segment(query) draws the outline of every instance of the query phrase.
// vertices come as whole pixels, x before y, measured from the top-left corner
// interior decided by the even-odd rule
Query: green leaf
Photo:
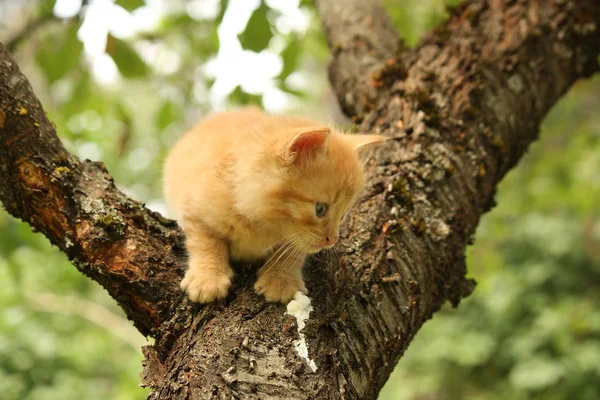
[[[65,122],[71,116],[84,111],[89,108],[89,100],[93,97],[94,93],[93,83],[89,71],[84,70],[77,78],[73,79],[73,90],[70,97],[66,103],[61,106],[61,112],[59,116],[63,116],[65,118]]]
[[[283,64],[282,70],[279,75],[280,79],[284,80],[292,73],[297,69],[298,62],[300,51],[299,37],[295,36],[291,37],[286,48],[282,50],[280,54]]]
[[[215,19],[214,24],[216,25],[220,25],[222,21],[229,4],[229,0],[221,0],[220,5],[220,11],[216,18]]]
[[[259,52],[267,47],[271,38],[273,37],[270,24],[267,18],[267,13],[270,9],[262,1],[260,6],[255,10],[249,19],[244,32],[240,33],[238,37],[243,48],[252,51]]]
[[[37,63],[41,68],[49,82],[52,83],[62,78],[75,67],[79,64],[81,54],[83,49],[83,45],[76,36],[80,25],[72,23],[65,30],[51,34],[46,39],[44,45],[40,47],[35,57]]]
[[[218,25],[211,23],[207,30],[205,30],[202,32],[197,28],[195,34],[189,39],[193,44],[193,49],[196,54],[211,55],[217,53],[219,48],[220,43],[218,33]]]
[[[41,2],[40,0],[39,6],[40,10],[44,13],[47,13],[52,12],[56,2],[56,0],[42,0]]]
[[[199,23],[186,14],[169,14],[160,19],[159,31],[164,33],[171,32],[181,32],[185,28]]]
[[[280,79],[276,79],[275,81],[280,89],[288,94],[304,99],[308,96],[306,92],[290,88],[285,82],[285,81]]]
[[[116,0],[115,3],[123,8],[128,11],[132,11],[144,5],[144,0]]]
[[[233,104],[240,105],[245,105],[252,104],[261,106],[262,102],[262,95],[255,95],[244,92],[239,85],[229,94],[228,98]]]
[[[160,108],[156,116],[155,124],[159,130],[163,130],[173,122],[179,119],[180,113],[180,107],[170,101],[165,101]]]
[[[112,35],[108,35],[107,42],[106,51],[113,59],[120,73],[127,78],[135,78],[142,77],[148,74],[148,67],[133,48],[129,44],[124,41],[114,37]]]

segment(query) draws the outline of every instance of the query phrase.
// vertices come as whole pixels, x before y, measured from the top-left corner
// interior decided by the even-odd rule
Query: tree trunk
[[[362,122],[362,129],[394,137],[369,155],[367,192],[349,215],[336,258],[317,257],[309,260],[305,271],[313,310],[306,321],[287,315],[284,305],[266,303],[252,289],[254,274],[240,267],[230,296],[223,302],[203,306],[190,303],[177,288],[185,267],[183,235],[176,225],[119,192],[102,164],[79,160],[66,152],[27,81],[6,49],[0,45],[0,199],[9,213],[25,221],[65,252],[80,271],[103,285],[125,311],[141,333],[155,337],[155,344],[144,348],[145,359],[142,383],[152,387],[151,399],[374,399],[420,326],[448,299],[455,305],[472,291],[475,283],[465,278],[465,250],[483,213],[493,207],[495,186],[537,136],[540,122],[549,109],[577,79],[595,73],[600,45],[600,6],[596,0],[548,1],[469,1],[453,11],[450,20],[429,33],[415,50],[405,50],[380,5],[373,0],[316,1],[333,55],[329,75],[345,112]],[[287,308],[307,306],[300,297]]]

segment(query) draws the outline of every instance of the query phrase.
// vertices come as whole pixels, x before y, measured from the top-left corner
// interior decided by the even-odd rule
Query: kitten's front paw
[[[224,271],[204,269],[205,268],[190,268],[186,273],[180,285],[182,289],[186,292],[192,301],[202,303],[208,303],[218,299],[224,298],[227,296],[231,283],[232,274]]]
[[[286,304],[294,297],[297,291],[300,291],[307,295],[307,290],[301,277],[292,275],[276,275],[265,274],[259,275],[258,279],[254,287],[257,293],[264,295],[267,301],[272,302],[280,302]]]

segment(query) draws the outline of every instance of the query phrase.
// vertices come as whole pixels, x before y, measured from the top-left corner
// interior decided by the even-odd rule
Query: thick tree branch
[[[81,161],[67,152],[59,141],[54,128],[34,94],[29,83],[19,70],[15,61],[0,43],[0,199],[9,213],[29,223],[33,228],[45,234],[51,242],[65,252],[80,271],[103,285],[119,303],[141,332],[146,335],[172,315],[171,308],[177,305],[182,297],[177,285],[178,278],[184,266],[183,253],[183,238],[174,223],[144,208],[142,204],[128,198],[117,189],[102,163]]]
[[[329,65],[329,76],[343,111],[349,116],[359,115],[370,110],[370,99],[376,95],[376,88],[369,83],[371,74],[376,73],[382,68],[386,60],[393,56],[404,47],[386,11],[379,0],[341,0],[337,1],[323,0],[315,0],[315,4],[319,14],[332,53]]]
[[[373,399],[419,328],[447,299],[456,304],[473,289],[473,283],[465,278],[464,252],[482,214],[493,206],[495,185],[537,137],[539,123],[549,109],[575,81],[596,71],[600,42],[600,4],[594,0],[547,2],[470,1],[455,11],[450,21],[428,35],[418,48],[388,62],[380,74],[370,77],[377,94],[369,100],[371,112],[364,115],[363,129],[383,132],[396,138],[373,153],[367,171],[369,181],[366,195],[351,213],[341,243],[339,260],[311,259],[307,269],[307,281],[314,309],[304,331],[309,357],[318,366],[314,374],[304,358],[295,356],[296,324],[281,305],[267,304],[252,291],[253,273],[240,271],[227,302],[191,307],[176,290],[182,272],[181,235],[176,228],[118,192],[101,164],[77,161],[62,148],[33,93],[7,53],[0,49],[0,198],[8,211],[45,233],[84,272],[104,285],[144,333],[152,331],[157,344],[145,348],[146,360],[144,383],[154,388],[151,399],[223,398],[268,399]],[[350,87],[334,83],[340,94],[364,95],[361,84]]]

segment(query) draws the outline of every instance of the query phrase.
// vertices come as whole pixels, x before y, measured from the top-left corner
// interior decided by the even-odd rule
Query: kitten
[[[269,301],[286,303],[292,299],[297,291],[306,292],[301,270],[306,255],[330,248],[337,242],[340,224],[348,208],[354,203],[364,187],[363,168],[356,151],[367,145],[385,140],[384,136],[343,134],[304,118],[269,115],[255,108],[245,108],[211,116],[198,124],[173,147],[164,166],[164,192],[169,209],[174,213],[186,235],[186,245],[189,255],[189,267],[181,285],[192,301],[206,303],[227,296],[233,274],[229,259],[250,260],[267,260],[259,271],[255,289]]]

